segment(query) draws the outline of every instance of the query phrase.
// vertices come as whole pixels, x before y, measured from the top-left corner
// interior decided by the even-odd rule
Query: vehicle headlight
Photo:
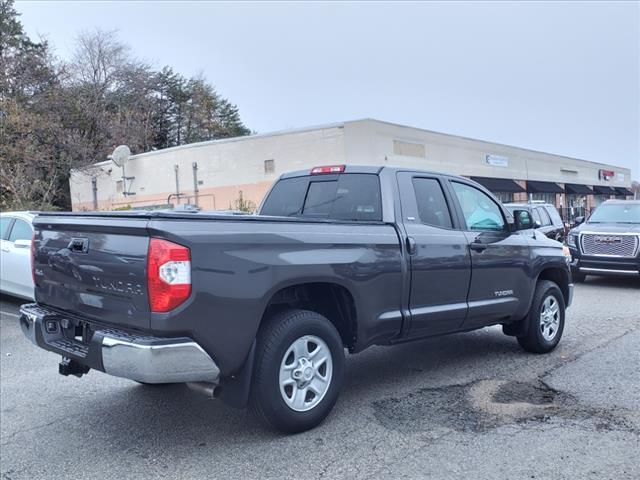
[[[572,259],[572,257],[570,251],[568,247],[563,245],[563,254],[565,257],[568,263],[570,263]]]
[[[567,241],[568,245],[573,247],[577,247],[577,235],[575,234],[570,234],[568,237]]]

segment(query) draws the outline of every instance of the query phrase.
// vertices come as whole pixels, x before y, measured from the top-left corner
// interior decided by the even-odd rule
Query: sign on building
[[[508,167],[509,158],[505,156],[493,155],[488,154],[485,156],[485,160],[486,164],[493,166],[500,167]]]
[[[615,176],[615,171],[599,169],[599,179],[602,180],[608,181]]]

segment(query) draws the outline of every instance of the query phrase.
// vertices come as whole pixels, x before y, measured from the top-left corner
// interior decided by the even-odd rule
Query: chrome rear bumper
[[[72,320],[57,312],[43,308],[34,303],[21,306],[19,322],[25,336],[36,345],[46,350],[57,353],[82,365],[99,370],[111,375],[146,383],[218,382],[220,375],[219,367],[200,345],[188,337],[168,338],[141,335],[110,328],[96,328],[88,341],[79,340],[68,333],[70,327],[63,327],[65,320],[71,323],[71,329],[75,329],[78,320]]]

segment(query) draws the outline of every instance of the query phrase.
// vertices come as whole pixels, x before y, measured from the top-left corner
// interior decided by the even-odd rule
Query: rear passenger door
[[[10,231],[14,221],[14,217],[4,215],[0,217],[0,290],[4,292],[12,291],[9,279],[10,270],[9,267],[9,262],[8,258],[11,253],[11,243],[8,239]]]
[[[8,232],[7,240],[2,240],[2,267],[1,267],[3,290],[7,291],[13,294],[29,298],[33,297],[33,282],[31,270],[31,254],[30,245],[33,235],[32,227],[24,220],[16,217]],[[24,242],[16,243],[19,240]]]
[[[454,331],[459,329],[463,323],[467,312],[467,297],[471,276],[471,263],[467,239],[464,232],[456,228],[456,218],[452,214],[450,193],[443,187],[443,182],[439,177],[409,172],[398,172],[398,179],[401,202],[402,218],[411,274],[409,301],[410,318],[408,337],[418,337]]]
[[[529,268],[530,249],[525,236],[517,232],[511,232],[507,223],[504,211],[493,197],[473,184],[458,180],[451,180],[450,184],[459,218],[464,222],[463,227],[471,257],[472,276],[468,298],[469,311],[464,325],[467,329],[495,323],[508,319],[523,309],[521,303],[529,298],[532,285]]]

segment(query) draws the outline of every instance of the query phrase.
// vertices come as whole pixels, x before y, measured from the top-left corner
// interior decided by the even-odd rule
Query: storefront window
[[[555,205],[556,201],[556,194],[554,193],[532,193],[532,200],[537,201],[543,201],[552,205]]]
[[[561,209],[561,216],[567,221],[571,223],[576,217],[583,216],[583,217],[588,215],[587,204],[587,196],[579,194],[567,194],[567,204],[566,208]]]
[[[492,192],[495,197],[503,203],[512,203],[514,200],[514,194],[511,192]]]

